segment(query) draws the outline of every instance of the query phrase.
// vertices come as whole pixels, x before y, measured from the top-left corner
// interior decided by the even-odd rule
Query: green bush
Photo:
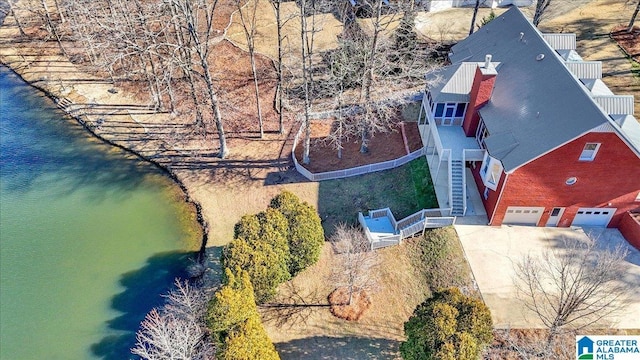
[[[294,276],[301,271],[314,264],[318,261],[324,242],[324,233],[319,216],[314,208],[305,202],[301,202],[295,194],[284,190],[283,192],[271,200],[270,208],[278,211],[284,215],[288,222],[288,231],[287,238],[289,247],[290,255],[288,266],[291,276]]]
[[[263,303],[271,299],[276,294],[278,285],[290,279],[288,267],[290,260],[290,253],[287,237],[289,232],[288,227],[288,222],[284,215],[275,209],[267,209],[266,211],[253,215],[246,215],[235,225],[235,239],[223,249],[221,261],[223,267],[233,268],[238,267],[248,272],[254,289],[255,296],[257,303]]]
[[[263,303],[273,298],[277,291],[278,286],[318,260],[324,241],[324,234],[319,217],[315,209],[306,203],[302,202],[292,193],[285,191],[271,200],[270,206],[263,212],[253,215],[245,215],[234,227],[234,240],[223,249],[221,260],[223,267],[233,268],[237,267],[249,273],[254,290],[255,298],[258,303]]]
[[[249,274],[257,304],[263,303],[273,298],[277,292],[277,287],[290,278],[283,256],[276,251],[271,245],[265,242],[259,241],[251,243],[243,239],[235,239],[224,248],[221,259],[222,266],[226,268],[239,268],[245,271]]]
[[[280,359],[262,324],[255,303],[249,274],[237,267],[233,272],[226,267],[223,286],[215,294],[209,304],[207,314],[207,324],[211,332],[212,338],[217,348],[217,358],[230,360],[259,359]]]
[[[409,320],[405,323],[404,328],[407,341],[402,343],[400,349],[402,357],[407,360],[430,359],[477,360],[483,347],[492,341],[492,323],[490,311],[481,300],[466,296],[456,288],[451,288],[436,293],[417,307]]]

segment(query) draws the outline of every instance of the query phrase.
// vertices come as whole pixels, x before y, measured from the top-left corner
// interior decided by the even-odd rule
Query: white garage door
[[[579,208],[577,213],[572,223],[572,226],[582,226],[603,227],[607,226],[607,225],[616,211],[616,208]]]
[[[535,225],[537,224],[544,210],[544,207],[514,207],[512,206],[507,208],[503,224]]]

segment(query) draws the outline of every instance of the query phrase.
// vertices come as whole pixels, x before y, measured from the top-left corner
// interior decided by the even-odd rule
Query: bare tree
[[[618,247],[613,250],[599,249],[595,241],[587,242],[564,238],[558,250],[546,251],[540,256],[527,255],[516,266],[516,285],[523,298],[525,306],[535,314],[549,331],[546,346],[547,351],[553,349],[556,337],[567,329],[580,329],[596,323],[620,309],[624,304],[625,285],[619,281],[624,274],[623,261],[627,254],[626,248]]]
[[[259,124],[260,138],[264,138],[264,131],[262,111],[260,103],[258,79],[255,58],[255,43],[258,0],[254,0],[246,2],[239,0],[236,2],[238,9],[238,13],[246,39],[249,53],[254,85],[254,89],[256,98],[256,104]],[[242,8],[246,8],[246,15]]]
[[[552,0],[537,0],[536,5],[535,12],[533,18],[533,25],[537,27],[542,19],[546,11],[550,5]]]
[[[17,28],[18,26],[19,31],[22,36],[26,35],[25,30],[24,32],[24,27],[20,19],[16,14],[14,7],[15,7],[14,2],[14,0],[9,0],[7,1],[8,9],[8,13],[10,13],[16,22]]]
[[[415,6],[412,0],[394,2],[392,6],[380,0],[365,0],[358,2],[356,6],[366,8],[372,16],[364,22],[349,21],[354,16],[348,11],[343,11],[343,23],[347,24],[339,39],[339,48],[329,57],[334,85],[339,88],[333,91],[342,91],[345,105],[352,108],[347,111],[350,135],[360,137],[360,152],[368,152],[369,141],[376,133],[389,131],[397,118],[397,109],[408,101],[410,93],[424,86],[424,75],[434,62],[428,56],[431,50],[430,44],[419,42],[415,29]],[[390,26],[399,22],[397,28],[393,31]],[[338,131],[342,131],[342,127],[337,127]],[[343,68],[348,68],[345,74]],[[343,91],[338,87],[344,87]]]
[[[639,0],[637,5],[633,13],[629,23],[627,27],[627,32],[632,32],[637,15],[640,11],[640,0]]]
[[[285,52],[284,45],[284,35],[283,28],[288,20],[284,18],[281,10],[281,6],[284,0],[270,0],[274,8],[274,12],[276,20],[277,32],[277,76],[276,99],[276,107],[279,117],[279,132],[281,135],[284,131],[284,102],[283,100],[286,95],[284,92],[284,81],[283,56]]]
[[[204,360],[212,358],[215,352],[213,346],[209,340],[208,333],[203,319],[206,311],[207,299],[203,291],[177,279],[174,288],[167,296],[167,304],[159,310],[154,309],[145,317],[136,336],[136,345],[130,350],[133,354],[149,360],[169,359],[184,360]]]
[[[335,284],[337,288],[346,287],[349,295],[348,306],[352,303],[354,293],[358,291],[371,291],[376,289],[378,280],[376,268],[379,264],[379,259],[377,253],[371,249],[368,239],[360,229],[343,224],[339,224],[330,239],[335,252],[337,260],[332,270],[331,281]]]
[[[307,165],[310,161],[309,154],[310,150],[311,126],[310,121],[310,115],[312,104],[313,80],[313,42],[315,34],[315,19],[316,11],[315,0],[311,0],[311,9],[312,13],[311,20],[311,26],[309,26],[306,12],[308,7],[308,0],[301,0],[299,5],[300,11],[301,58],[302,70],[302,78],[304,97],[304,106],[302,122],[304,130],[303,149],[303,163]]]
[[[475,3],[473,14],[470,27],[469,34],[469,35],[473,34],[475,28],[475,24],[478,11],[480,3],[480,0],[476,0]]]
[[[191,46],[201,69],[199,75],[204,79],[206,92],[208,96],[208,104],[211,108],[211,112],[216,126],[220,148],[219,158],[225,159],[229,153],[222,117],[220,113],[220,106],[212,75],[209,57],[211,49],[210,44],[213,33],[213,18],[215,8],[218,2],[214,1],[209,2],[205,0],[171,0],[178,4],[178,8],[182,11],[179,13],[185,23],[187,32],[191,42]],[[199,22],[204,19],[204,24]]]

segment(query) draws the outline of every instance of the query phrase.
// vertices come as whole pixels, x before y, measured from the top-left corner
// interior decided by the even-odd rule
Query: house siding
[[[640,215],[631,212],[627,212],[621,216],[621,219],[618,228],[621,233],[629,243],[635,247],[640,250]]]
[[[490,189],[487,199],[485,200],[483,195],[486,187],[484,184],[480,174],[480,170],[482,165],[482,161],[478,161],[475,169],[471,168],[472,173],[477,187],[484,205],[486,213],[487,213],[488,219],[492,218],[496,205],[497,204],[503,187],[507,177],[505,173],[503,172],[500,177],[498,184],[495,191]]]
[[[486,104],[491,98],[491,97],[495,83],[496,74],[484,75],[479,67],[477,67],[469,96],[470,100],[462,125],[464,131],[467,136],[475,136],[476,131],[479,124],[480,118],[478,110]]]
[[[565,212],[558,223],[559,227],[569,227],[580,207],[601,207],[617,209],[608,226],[617,227],[625,213],[639,206],[635,199],[640,191],[640,160],[615,133],[589,133],[521,167],[509,175],[499,202],[495,207],[495,213],[488,210],[493,207],[499,193],[484,202],[491,220],[490,225],[501,225],[508,206],[531,206],[546,207],[538,226],[545,226],[553,207],[565,207]],[[601,144],[594,161],[578,161],[586,142]],[[571,177],[576,177],[578,182],[573,185],[566,185],[565,180]]]

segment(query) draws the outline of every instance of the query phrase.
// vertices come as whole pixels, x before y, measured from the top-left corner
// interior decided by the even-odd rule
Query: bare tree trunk
[[[191,49],[188,45],[179,21],[180,12],[175,2],[171,1],[170,3],[171,19],[174,31],[176,43],[178,47],[178,50],[176,56],[179,66],[187,80],[189,87],[191,99],[196,113],[196,118],[194,122],[196,127],[202,126],[204,119],[199,103],[197,94],[192,66],[192,54]]]
[[[237,2],[238,11],[246,38],[250,57],[250,61],[254,85],[254,89],[256,98],[256,104],[259,124],[260,138],[264,139],[264,130],[263,119],[260,101],[260,96],[255,58],[255,46],[256,22],[257,0],[249,0],[253,2],[253,7],[250,14],[251,20],[247,21],[242,11],[242,1]]]
[[[638,12],[640,12],[640,0],[639,0],[635,10],[627,27],[627,32],[632,32],[634,25]]]
[[[283,59],[283,46],[282,29],[283,25],[281,10],[281,4],[282,0],[273,0],[273,2],[277,26],[277,45],[278,49],[277,72],[277,109],[279,116],[279,132],[281,135],[284,131],[283,97],[284,95],[283,86],[283,67],[282,63]]]
[[[227,157],[229,152],[226,141],[224,126],[219,107],[219,101],[215,89],[209,65],[208,55],[209,53],[209,42],[213,25],[213,14],[217,2],[214,1],[210,9],[206,3],[204,5],[204,18],[206,23],[202,29],[198,29],[198,4],[195,4],[196,8],[195,11],[190,0],[185,0],[185,14],[187,23],[188,31],[200,64],[202,68],[202,75],[205,81],[207,91],[218,135],[220,149],[219,156],[222,160]],[[202,35],[197,32],[200,30],[204,30]]]
[[[308,45],[308,37],[307,30],[308,32],[305,10],[307,2],[306,0],[301,0],[300,7],[301,37],[302,70],[304,93],[304,111],[303,126],[305,130],[305,134],[303,142],[303,164],[307,164],[311,161],[309,156],[310,148],[310,138],[311,134],[309,113],[311,109],[310,96],[310,81],[308,63],[310,57]]]
[[[61,40],[62,40],[58,32],[56,25],[51,17],[48,6],[46,2],[48,0],[41,0],[41,5],[44,11],[46,26],[50,34],[54,35],[54,36],[61,51],[66,58],[68,55],[62,44]]]
[[[371,101],[371,88],[373,83],[374,69],[377,58],[378,44],[379,36],[382,31],[381,22],[383,0],[376,0],[376,16],[373,24],[374,28],[367,60],[365,63],[364,74],[361,91],[361,102],[368,103]],[[361,142],[360,153],[368,153],[368,138],[369,132],[368,125],[370,114],[368,105],[365,107],[363,127],[361,135]]]
[[[551,0],[537,0],[536,5],[536,7],[532,23],[537,27],[542,19],[543,16],[546,10],[549,6],[551,4]]]
[[[475,24],[478,11],[480,2],[480,0],[476,0],[475,4],[472,18],[470,28],[469,35],[473,34],[475,28]]]
[[[10,0],[8,1],[9,11],[15,20],[18,27],[19,31],[22,36],[26,35],[24,28],[19,18],[16,14],[13,5],[13,0]]]

